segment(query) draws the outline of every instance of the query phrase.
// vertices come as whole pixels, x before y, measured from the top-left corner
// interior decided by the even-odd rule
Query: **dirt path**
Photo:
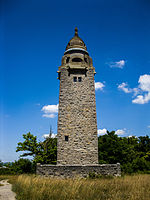
[[[0,184],[3,184],[3,186],[0,186],[0,200],[15,200],[16,198],[15,197],[15,193],[11,191],[11,189],[12,185],[7,182],[9,180],[2,180],[1,182],[0,180]]]

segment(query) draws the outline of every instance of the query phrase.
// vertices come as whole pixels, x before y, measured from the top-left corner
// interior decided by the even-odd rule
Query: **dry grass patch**
[[[127,176],[118,178],[108,179],[94,179],[92,180],[88,179],[84,179],[76,180],[68,179],[64,180],[60,179],[44,178],[45,177],[34,176],[20,175],[16,180],[13,186],[13,191],[17,193],[17,199],[20,200],[49,200],[149,200],[150,198],[150,175],[143,175]]]
[[[0,182],[2,180],[6,180],[7,179],[10,184],[11,182],[11,184],[15,182],[17,181],[15,180],[19,177],[16,175],[0,175]]]

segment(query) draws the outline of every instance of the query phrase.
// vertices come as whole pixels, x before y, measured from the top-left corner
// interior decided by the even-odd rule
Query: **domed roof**
[[[79,29],[75,28],[75,33],[74,37],[70,40],[66,48],[66,51],[70,49],[75,49],[73,48],[81,49],[85,49],[83,50],[87,51],[87,48],[85,44],[82,39],[78,36],[78,30]]]

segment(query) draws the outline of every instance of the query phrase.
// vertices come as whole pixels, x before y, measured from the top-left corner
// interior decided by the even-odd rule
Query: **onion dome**
[[[87,52],[87,48],[84,42],[78,35],[78,30],[79,29],[75,28],[75,33],[74,37],[70,40],[66,47],[66,49],[65,53],[71,50],[81,50]]]

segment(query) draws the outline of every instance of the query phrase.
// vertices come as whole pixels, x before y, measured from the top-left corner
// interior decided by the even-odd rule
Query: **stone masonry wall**
[[[61,73],[60,78],[60,82],[59,105],[58,121],[57,156],[57,164],[60,165],[77,165],[75,164],[81,165],[98,164],[98,146],[97,129],[96,110],[95,97],[94,74],[94,68],[89,67],[85,75],[82,70],[72,70],[72,73],[69,74],[67,67],[60,66],[60,71]],[[73,77],[81,77],[83,82],[73,82]],[[68,141],[65,141],[65,136],[68,136]]]
[[[117,164],[104,164],[100,165],[82,166],[63,166],[59,165],[53,166],[55,165],[43,165],[37,164],[37,168],[36,173],[39,175],[43,175],[51,177],[68,178],[88,177],[89,175],[89,173],[93,173],[101,175],[105,175],[120,176],[121,174],[120,165],[119,163]]]

